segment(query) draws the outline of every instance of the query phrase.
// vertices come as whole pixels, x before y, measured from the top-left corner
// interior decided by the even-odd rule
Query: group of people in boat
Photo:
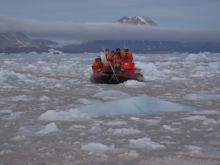
[[[121,63],[124,62],[133,62],[133,58],[132,51],[131,53],[127,47],[125,47],[123,52],[120,48],[115,48],[117,49],[113,50],[110,52],[108,48],[106,48],[104,53],[106,58],[111,64],[113,66],[116,68],[120,68]],[[100,56],[97,58],[96,58],[94,62],[92,67],[95,68],[99,68],[97,69],[103,68],[103,64]]]

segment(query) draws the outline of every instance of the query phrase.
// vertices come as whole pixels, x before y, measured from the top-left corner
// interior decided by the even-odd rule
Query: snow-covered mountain
[[[147,17],[145,16],[140,16],[130,17],[124,16],[126,17],[123,17],[115,22],[116,23],[123,23],[137,25],[141,25],[154,26],[152,27],[158,26],[156,23]]]
[[[24,50],[24,51],[29,49],[38,50],[42,50],[46,48],[46,46],[39,44],[30,39],[21,33],[19,32],[8,32],[4,33],[0,33],[0,50],[8,52],[9,50],[9,53],[12,49],[13,51],[18,50]]]

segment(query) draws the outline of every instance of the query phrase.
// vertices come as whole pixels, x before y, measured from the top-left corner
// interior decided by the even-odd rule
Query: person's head
[[[116,53],[112,50],[110,54],[113,55]]]
[[[97,62],[101,62],[101,57],[99,56],[98,55]]]
[[[109,52],[109,49],[107,48],[106,47],[105,52]]]
[[[129,51],[128,47],[125,46],[124,48],[124,52],[128,52]]]
[[[122,50],[120,48],[116,48],[116,52],[117,50],[118,52]]]

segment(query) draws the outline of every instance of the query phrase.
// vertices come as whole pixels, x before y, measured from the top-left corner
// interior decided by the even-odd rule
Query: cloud
[[[0,32],[21,32],[31,38],[40,38],[49,39],[65,44],[84,41],[99,40],[144,40],[167,41],[174,41],[187,42],[185,41],[219,42],[220,40],[220,31],[211,31],[198,29],[176,28],[151,27],[143,26],[137,26],[124,24],[114,23],[78,23],[78,24],[71,22],[45,22],[28,19],[0,16]]]

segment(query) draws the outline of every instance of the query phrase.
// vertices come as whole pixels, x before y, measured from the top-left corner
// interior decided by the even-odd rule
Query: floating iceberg
[[[108,115],[129,114],[147,113],[164,112],[168,112],[194,110],[199,109],[196,107],[185,105],[183,105],[166,101],[153,97],[152,97],[145,95],[141,95],[143,96],[131,97],[127,98],[116,101],[113,101],[105,103],[100,103],[93,105],[85,106],[77,108],[78,111],[84,113],[97,114]]]
[[[111,115],[130,114],[149,113],[166,112],[185,111],[196,110],[199,108],[194,106],[183,105],[166,101],[153,97],[152,97],[145,95],[141,95],[143,96],[131,97],[127,98],[116,101],[112,101],[104,103],[98,103],[93,105],[89,105],[71,109],[68,111],[61,111],[57,112],[53,110],[50,110],[42,114],[38,119],[38,120],[49,121],[76,121],[89,120],[93,117],[97,115]]]

